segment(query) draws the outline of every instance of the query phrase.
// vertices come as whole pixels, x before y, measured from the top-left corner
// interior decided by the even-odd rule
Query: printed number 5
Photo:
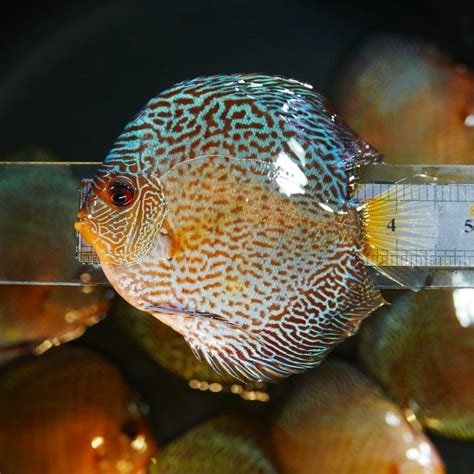
[[[465,222],[464,227],[464,231],[465,233],[469,233],[473,232],[474,228],[474,224],[472,219],[467,219]]]

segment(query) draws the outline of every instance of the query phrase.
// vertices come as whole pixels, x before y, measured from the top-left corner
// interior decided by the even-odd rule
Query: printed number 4
[[[386,226],[387,229],[391,229],[392,233],[393,232],[396,230],[395,219],[394,217],[393,219],[391,219],[389,223]]]
[[[467,219],[465,222],[464,227],[464,231],[465,233],[469,233],[473,232],[474,228],[474,224],[472,219]]]

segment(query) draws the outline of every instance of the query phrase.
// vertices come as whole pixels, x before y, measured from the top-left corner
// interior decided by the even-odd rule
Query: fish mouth
[[[74,228],[78,233],[82,233],[82,230],[84,225],[84,221],[82,219],[78,219],[74,224]]]
[[[76,215],[77,219],[74,224],[74,228],[89,245],[92,245],[92,238],[90,224],[86,216],[85,211],[81,209]]]
[[[82,223],[82,222],[86,220],[86,218],[85,211],[82,209],[80,209],[76,214],[77,219],[74,225],[75,228]]]
[[[85,242],[94,250],[98,257],[101,264],[113,264],[115,261],[106,247],[101,242],[94,225],[90,220],[86,209],[81,209],[76,213],[77,219],[74,224],[74,228]]]

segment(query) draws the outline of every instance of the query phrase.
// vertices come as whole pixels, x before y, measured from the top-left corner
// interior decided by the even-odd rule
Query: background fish
[[[474,290],[470,289],[425,291],[415,294],[405,294],[395,301],[389,310],[383,310],[369,321],[363,328],[359,342],[359,351],[363,363],[373,376],[404,406],[413,410],[420,422],[429,429],[441,434],[466,439],[474,439]]]
[[[33,351],[40,353],[53,346],[80,336],[87,327],[95,323],[104,316],[109,304],[105,289],[88,287],[83,288],[42,286],[0,285],[0,361],[4,361],[23,353]],[[74,211],[74,202],[52,202],[48,190],[51,185],[75,191],[77,184],[68,171],[39,168],[32,172],[27,186],[19,186],[19,180],[25,176],[17,171],[10,171],[7,179],[2,180],[2,190],[8,198],[8,205],[3,209],[7,217],[0,222],[0,232],[3,236],[2,241],[7,243],[6,248],[2,248],[2,268],[5,270],[17,266],[20,260],[33,278],[38,275],[53,279],[63,274],[68,249],[64,248],[45,249],[38,243],[44,241],[39,237],[49,230],[45,227],[45,219],[52,216],[32,213],[29,204],[33,198],[41,200],[43,207],[54,211],[58,226],[67,229],[70,224],[63,220]],[[23,161],[32,162],[56,161],[54,157],[45,150],[33,147],[21,149],[2,157],[2,161],[17,162]],[[71,248],[74,248],[74,236],[71,232]]]
[[[354,56],[353,60],[337,75],[340,79],[336,91],[336,106],[354,130],[383,152],[388,163],[409,164],[423,163],[430,164],[471,164],[474,159],[474,74],[465,66],[458,64],[433,46],[424,42],[396,36],[381,36],[369,40]]]
[[[28,287],[20,285],[0,285],[0,361],[7,360],[13,356],[32,351],[39,354],[52,347],[76,338],[83,334],[87,327],[96,323],[104,316],[109,306],[109,302],[106,296],[106,289],[97,287],[91,288],[39,286]]]
[[[262,436],[258,429],[250,423],[238,416],[224,416],[205,422],[189,431],[180,438],[164,448],[150,466],[148,474],[256,474],[277,474],[277,470],[272,465],[265,455],[265,451],[261,448]]]
[[[369,473],[386,474],[445,473],[443,464],[433,445],[423,433],[408,423],[401,409],[386,398],[378,387],[358,370],[347,363],[331,360],[315,370],[305,374],[293,394],[284,406],[274,425],[272,438],[278,467],[282,474],[365,474]]]
[[[116,368],[91,351],[67,346],[50,351],[40,358],[26,358],[1,373],[0,378],[0,471],[9,474],[37,473],[60,474],[68,473],[81,474],[104,473],[144,474],[149,458],[157,451],[146,422],[140,412],[137,401]]]
[[[97,251],[103,269],[114,288],[131,304],[150,313],[183,335],[195,353],[200,355],[214,368],[241,379],[276,380],[319,363],[333,347],[357,330],[360,321],[384,301],[369,279],[360,256],[364,250],[364,240],[356,204],[349,199],[358,166],[379,161],[379,153],[349,129],[332,110],[326,100],[304,83],[272,77],[235,75],[202,78],[182,83],[152,99],[126,128],[94,179],[92,191],[80,212],[76,227]],[[375,201],[368,212],[378,209]]]

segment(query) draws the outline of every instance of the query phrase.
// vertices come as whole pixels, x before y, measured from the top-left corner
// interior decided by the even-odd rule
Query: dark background
[[[62,161],[101,161],[128,120],[155,94],[176,81],[201,75],[231,72],[259,72],[289,76],[308,82],[330,97],[331,85],[339,67],[361,40],[378,32],[399,32],[431,40],[459,61],[474,67],[474,7],[467,8],[461,1],[450,1],[438,6],[427,2],[331,2],[275,0],[271,1],[245,0],[177,0],[173,2],[91,1],[36,1],[33,6],[23,2],[2,3],[0,37],[0,152],[22,145],[42,146],[52,151]],[[227,409],[243,410],[256,418],[266,416],[285,394],[285,387],[275,387],[272,402],[262,410],[262,405],[240,401],[236,397],[185,390],[186,383],[162,371],[128,339],[111,317],[88,331],[77,343],[96,348],[119,365],[128,380],[151,406],[150,418],[159,441],[165,442],[209,415]],[[474,445],[434,437],[451,474],[465,474],[474,472]]]
[[[312,83],[325,94],[330,94],[330,85],[339,64],[363,38],[380,31],[397,31],[432,39],[459,60],[472,65],[474,61],[474,15],[457,0],[448,2],[442,7],[415,1],[404,4],[385,1],[378,3],[362,0],[358,2],[331,2],[275,0],[270,1],[248,0],[177,0],[173,2],[89,1],[64,2],[36,1],[33,7],[22,1],[5,5],[2,12],[0,78],[0,147],[29,143],[47,147],[63,159],[98,161],[102,159],[127,121],[148,99],[173,82],[203,74],[230,72],[251,72],[278,73]]]

